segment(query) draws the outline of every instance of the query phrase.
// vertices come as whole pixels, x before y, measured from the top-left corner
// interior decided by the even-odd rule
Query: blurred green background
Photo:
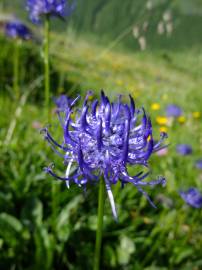
[[[185,204],[177,191],[193,186],[202,191],[202,173],[194,165],[196,160],[202,158],[202,125],[201,120],[202,106],[202,2],[198,0],[178,0],[174,1],[158,0],[148,1],[134,0],[77,0],[77,5],[73,14],[64,22],[57,19],[52,19],[51,46],[51,97],[64,93],[72,97],[80,93],[83,97],[88,89],[93,89],[98,97],[100,89],[104,89],[107,95],[113,100],[120,94],[132,94],[138,107],[144,106],[151,117],[157,139],[160,131],[168,131],[170,145],[164,157],[154,154],[150,161],[152,169],[151,179],[161,175],[166,176],[167,182],[166,188],[158,187],[147,190],[158,209],[153,209],[142,195],[131,184],[122,189],[118,184],[113,190],[119,217],[119,223],[114,222],[108,200],[105,205],[104,227],[102,253],[102,269],[144,270],[163,270],[169,269],[198,270],[202,269],[201,249],[202,245],[201,209],[194,209]],[[43,92],[42,27],[30,24],[23,0],[1,1],[0,26],[1,32],[0,41],[0,189],[0,268],[7,270],[92,269],[96,226],[97,202],[97,186],[89,188],[85,197],[82,190],[73,185],[68,191],[64,183],[59,183],[43,172],[43,168],[53,161],[62,172],[63,168],[62,160],[54,154],[43,139],[39,131],[43,127],[47,125],[43,104]],[[20,65],[19,69],[21,98],[17,102],[12,88],[13,78],[13,41],[3,35],[3,20],[14,14],[32,28],[37,38],[35,42],[22,42],[20,49]],[[166,118],[165,109],[167,105],[173,103],[181,107],[184,114],[179,118],[170,120]],[[193,153],[188,156],[181,156],[176,153],[175,146],[181,143],[189,143],[193,148]],[[62,135],[55,112],[54,102],[52,102],[52,132],[58,140]]]

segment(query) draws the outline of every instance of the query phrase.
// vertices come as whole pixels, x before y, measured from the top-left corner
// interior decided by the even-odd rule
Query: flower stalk
[[[99,270],[100,268],[100,261],[101,251],[102,237],[103,219],[104,212],[105,190],[105,182],[103,178],[101,178],[99,183],[99,187],[98,206],[98,219],[97,223],[96,240],[95,249],[94,266],[93,270]]]
[[[47,13],[44,23],[44,77],[45,101],[45,108],[47,111],[48,118],[49,120],[50,112],[50,91],[50,70],[49,53],[49,48],[50,30],[50,19],[48,14]]]
[[[17,39],[14,45],[14,53],[13,62],[14,60],[13,65],[13,89],[15,96],[16,100],[18,100],[20,96],[19,83],[19,56],[20,44],[20,40]]]

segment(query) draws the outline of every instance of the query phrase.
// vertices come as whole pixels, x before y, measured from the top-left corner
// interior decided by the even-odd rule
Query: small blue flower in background
[[[71,14],[75,7],[75,0],[71,5],[68,0],[27,0],[27,10],[29,11],[30,17],[33,23],[38,23],[41,21],[41,17],[44,15],[47,15],[54,16],[62,18]]]
[[[190,188],[186,191],[180,191],[180,195],[185,202],[191,206],[195,208],[202,208],[202,194],[200,194],[200,192],[195,188]]]
[[[120,95],[117,102],[111,103],[106,95],[102,91],[100,100],[89,101],[89,96],[93,96],[91,91],[86,97],[81,108],[76,108],[75,105],[79,98],[71,100],[62,96],[57,100],[58,108],[58,116],[63,129],[63,139],[62,143],[56,142],[50,134],[47,128],[43,129],[44,136],[55,152],[63,158],[66,169],[65,177],[56,175],[51,165],[44,170],[58,179],[66,182],[67,187],[73,182],[80,186],[86,188],[87,184],[91,184],[99,182],[100,177],[104,177],[107,192],[114,217],[117,218],[116,210],[111,188],[111,186],[120,181],[123,188],[126,183],[132,183],[139,191],[143,193],[153,206],[155,207],[147,194],[141,187],[152,186],[159,184],[165,185],[165,178],[159,176],[159,179],[148,182],[143,180],[148,176],[149,171],[145,172],[143,170],[133,176],[129,175],[128,166],[134,166],[139,165],[148,170],[148,160],[152,153],[164,148],[162,144],[167,135],[163,132],[159,141],[154,143],[152,132],[152,126],[151,121],[143,109],[136,110],[134,101],[130,95],[130,105],[123,103]],[[73,167],[74,172],[70,171]]]
[[[182,115],[182,109],[178,106],[174,104],[171,104],[167,106],[166,109],[166,113],[167,117],[176,117],[176,118]]]
[[[63,94],[58,97],[54,97],[54,99],[53,100],[57,107],[57,111],[64,111],[65,109],[66,108],[70,106],[72,101],[72,99]]]
[[[176,150],[180,155],[184,155],[183,156],[192,154],[193,151],[191,146],[187,144],[180,144],[176,146]]]
[[[198,169],[202,169],[202,159],[198,160],[195,162],[195,167]]]
[[[33,36],[31,30],[26,26],[22,23],[20,21],[16,20],[16,21],[7,22],[5,26],[5,33],[8,37],[13,38],[18,38],[23,40],[27,40],[32,39]]]

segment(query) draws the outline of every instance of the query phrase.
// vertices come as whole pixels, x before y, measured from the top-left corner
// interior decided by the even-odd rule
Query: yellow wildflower
[[[196,111],[192,113],[193,117],[193,118],[197,119],[200,118],[201,114],[199,111]]]
[[[156,103],[154,103],[151,105],[151,109],[155,111],[160,109],[160,104]]]
[[[169,122],[168,121],[167,117],[162,116],[158,116],[157,118],[156,116],[156,122],[160,125],[165,125]]]
[[[185,123],[186,119],[184,116],[181,116],[177,118],[178,122],[181,124]]]
[[[167,133],[168,129],[167,127],[163,126],[159,128],[160,132],[164,132]]]

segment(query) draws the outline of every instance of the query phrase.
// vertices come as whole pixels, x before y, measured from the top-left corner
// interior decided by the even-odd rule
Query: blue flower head
[[[195,162],[195,167],[198,169],[202,170],[202,159],[200,159]]]
[[[5,34],[9,37],[14,38],[18,38],[24,40],[28,40],[32,38],[32,33],[30,29],[22,23],[20,21],[16,20],[17,21],[13,21],[6,23],[5,28]]]
[[[65,109],[71,105],[72,99],[63,94],[58,97],[55,97],[53,100],[57,107],[57,111],[60,112],[65,111]]]
[[[183,156],[192,154],[193,151],[191,146],[187,144],[178,144],[176,147],[176,152],[177,150],[178,154],[183,155]]]
[[[165,180],[163,177],[149,182],[143,180],[148,176],[149,171],[145,172],[141,171],[135,175],[130,175],[128,171],[128,166],[141,166],[148,170],[148,160],[152,153],[159,150],[164,147],[162,144],[166,134],[162,133],[159,141],[154,143],[152,132],[152,124],[144,109],[137,110],[133,99],[130,95],[130,104],[123,103],[120,95],[117,101],[112,104],[102,90],[100,100],[94,99],[89,100],[89,96],[92,96],[92,92],[88,93],[81,107],[76,109],[75,105],[80,97],[67,102],[65,107],[63,102],[59,102],[58,115],[63,131],[63,139],[61,143],[56,142],[50,134],[47,127],[43,131],[45,138],[57,154],[63,158],[66,172],[64,176],[57,176],[53,170],[53,166],[45,167],[45,171],[58,179],[66,182],[67,187],[73,182],[80,186],[86,188],[87,184],[97,183],[101,177],[103,177],[114,217],[117,217],[115,205],[111,189],[111,186],[120,181],[123,188],[125,184],[130,183],[146,196],[150,203],[155,207],[147,194],[143,189],[144,186],[153,186],[159,184],[165,184]],[[63,96],[60,100],[66,100]],[[74,172],[72,172],[71,168],[74,168]]]
[[[200,194],[200,192],[195,188],[190,188],[186,191],[180,191],[180,195],[185,202],[191,206],[195,208],[202,208],[202,194]]]
[[[47,15],[59,17],[64,18],[62,17],[68,16],[71,14],[75,7],[75,0],[71,5],[68,0],[27,0],[27,10],[29,11],[30,17],[33,23],[38,23],[41,21],[41,17],[44,15]]]
[[[171,104],[167,106],[166,109],[166,115],[169,117],[178,117],[182,115],[182,109],[178,106],[174,104]]]

